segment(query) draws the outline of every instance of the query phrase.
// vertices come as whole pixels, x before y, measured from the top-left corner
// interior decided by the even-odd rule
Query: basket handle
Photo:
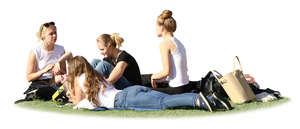
[[[236,60],[239,64],[239,68],[242,72],[243,71],[242,68],[240,61],[238,57],[239,56],[235,56],[233,60],[233,72],[234,72],[236,68],[235,62]]]

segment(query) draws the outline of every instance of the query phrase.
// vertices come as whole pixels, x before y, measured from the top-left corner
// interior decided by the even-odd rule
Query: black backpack
[[[211,71],[207,73],[206,76],[199,81],[193,81],[189,82],[193,85],[194,85],[194,88],[192,92],[197,93],[202,92],[204,96],[212,95],[214,93],[218,95],[219,97],[226,98],[227,100],[228,96],[227,93],[225,91],[222,87],[220,83],[218,81],[213,75]]]
[[[33,81],[30,85],[28,89],[24,92],[26,98],[15,101],[15,104],[25,101],[31,101],[35,99],[39,99],[41,100],[48,101],[52,99],[52,95],[57,91],[58,87],[54,85],[50,85],[49,80],[36,80],[38,81]]]

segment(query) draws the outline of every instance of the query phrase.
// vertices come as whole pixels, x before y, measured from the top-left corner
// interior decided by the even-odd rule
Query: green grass
[[[71,105],[63,106],[65,107],[59,107],[50,101],[43,101],[37,100],[24,102],[17,104],[17,106],[30,109],[43,111],[60,113],[76,115],[94,116],[107,117],[132,117],[130,118],[139,117],[145,118],[160,117],[193,117],[195,116],[200,117],[198,116],[222,115],[234,113],[238,113],[245,112],[253,110],[267,108],[282,104],[287,102],[290,100],[287,98],[283,98],[275,101],[262,103],[263,102],[254,102],[242,104],[241,105],[233,104],[231,105],[235,108],[234,109],[230,111],[224,111],[210,112],[201,110],[193,109],[172,109],[157,111],[144,111],[122,110],[118,110],[96,111],[91,111],[83,109],[74,110]],[[266,110],[268,109],[263,109]]]

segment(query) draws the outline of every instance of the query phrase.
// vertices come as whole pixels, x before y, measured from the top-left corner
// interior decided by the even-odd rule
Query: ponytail
[[[111,36],[111,38],[116,45],[116,48],[120,48],[122,44],[124,41],[124,39],[118,36],[120,35],[117,33],[113,33]]]
[[[108,46],[109,44],[115,47],[115,48],[119,48],[121,47],[123,42],[124,42],[124,39],[121,37],[120,37],[118,33],[114,33],[110,35],[108,34],[104,34],[100,35],[97,39],[97,42],[101,42],[100,41],[104,43],[105,46]]]
[[[44,24],[42,24],[39,29],[40,30],[36,33],[37,39],[38,37],[38,41],[39,43],[42,39],[43,41],[42,36],[43,31],[44,27]]]

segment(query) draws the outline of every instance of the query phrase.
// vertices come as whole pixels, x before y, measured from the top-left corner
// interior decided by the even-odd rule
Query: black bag
[[[194,85],[194,89],[193,92],[196,93],[202,92],[204,96],[212,95],[214,93],[218,95],[218,97],[226,98],[227,100],[228,96],[227,94],[221,85],[218,81],[213,75],[211,71],[207,73],[206,76],[199,81],[190,82],[190,84]]]
[[[58,88],[58,87],[54,85],[50,85],[50,78],[48,81],[48,79],[46,80],[37,80],[32,82],[29,87],[24,93],[25,94],[25,98],[20,100],[15,101],[15,104],[25,101],[31,101],[35,99],[40,99],[46,101],[50,100],[52,99],[52,95],[55,93]]]
[[[279,91],[275,91],[275,90],[269,88],[265,89],[261,89],[256,87],[253,83],[249,83],[250,88],[251,88],[254,93],[255,94],[259,94],[263,92],[268,92],[266,93],[273,94],[277,99],[281,98],[281,93]]]
[[[151,80],[151,78],[152,74],[142,74],[141,77],[142,81],[142,85],[148,87],[152,87]]]

